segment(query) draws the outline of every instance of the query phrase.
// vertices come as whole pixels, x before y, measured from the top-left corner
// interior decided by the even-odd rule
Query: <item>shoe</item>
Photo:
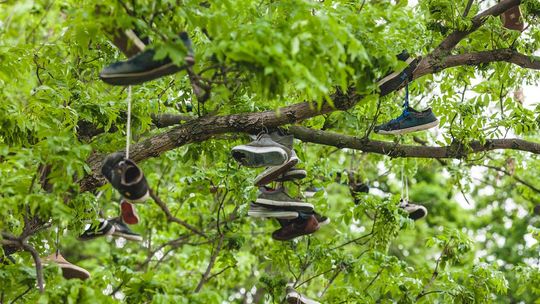
[[[298,292],[292,287],[291,286],[287,286],[286,291],[286,299],[287,303],[292,304],[319,304],[321,303],[311,299],[310,299]]]
[[[121,237],[126,239],[128,240],[137,241],[141,241],[143,240],[142,236],[130,230],[128,226],[124,223],[120,217],[110,219],[110,223],[114,225],[115,229],[112,235],[117,237]]]
[[[147,182],[141,169],[131,160],[124,158],[124,154],[121,152],[110,154],[105,160],[102,169],[102,173],[112,186],[122,194],[126,200],[133,203],[146,201],[149,197],[149,191]]]
[[[306,189],[303,194],[305,198],[313,198],[316,194],[318,192],[322,190],[322,188],[310,187]]]
[[[126,223],[126,224],[133,225],[137,224],[139,221],[139,217],[137,213],[135,205],[130,203],[126,200],[122,200],[120,204],[121,214],[122,221]]]
[[[501,19],[503,23],[503,27],[504,27],[510,30],[520,31],[520,32],[524,30],[524,24],[522,18],[522,16],[519,5],[510,8],[502,14],[501,15]]]
[[[165,76],[173,74],[186,68],[194,64],[194,60],[191,40],[186,32],[182,32],[180,37],[188,52],[185,58],[185,65],[178,66],[172,62],[171,58],[167,57],[159,60],[154,60],[155,50],[151,49],[146,50],[130,58],[126,61],[120,61],[112,64],[104,68],[99,75],[102,80],[107,83],[113,85],[131,85],[138,84]]]
[[[309,212],[313,211],[313,205],[290,197],[286,192],[285,194],[284,188],[272,189],[265,187],[261,187],[257,200],[254,202],[267,208],[274,209],[278,208],[282,210],[300,211],[305,212]]]
[[[408,79],[412,77],[413,73],[417,66],[420,61],[420,58],[409,58],[409,54],[405,51],[398,55],[397,56],[398,60],[406,62],[408,65],[403,71],[397,72],[392,73],[386,76],[377,83],[380,90],[380,95],[385,95],[397,89]]]
[[[390,121],[384,124],[376,126],[374,129],[375,132],[381,134],[404,134],[428,129],[436,126],[439,124],[439,120],[436,118],[431,109],[428,109],[421,112],[417,111],[410,107],[403,110],[402,115],[397,118]]]
[[[289,135],[290,141],[290,146],[281,144],[275,141],[273,137],[269,134],[261,134],[252,142],[246,145],[235,146],[232,150],[232,157],[241,164],[247,167],[282,166],[289,160],[292,153],[292,143],[293,137]]]
[[[291,157],[283,164],[279,166],[273,166],[269,167],[256,177],[255,181],[255,185],[260,187],[268,184],[274,181],[284,174],[289,172],[291,168],[297,164],[299,160],[294,150],[291,150]],[[305,177],[307,171],[303,170],[296,169],[296,171],[303,171]],[[293,173],[288,175],[291,177]]]
[[[109,221],[105,220],[100,220],[100,222],[96,225],[92,224],[87,226],[86,230],[77,238],[81,241],[85,241],[94,239],[99,237],[111,235],[114,233],[115,229],[114,225],[112,225]]]
[[[276,240],[283,241],[288,241],[300,236],[305,235],[311,234],[317,231],[320,227],[319,223],[314,215],[310,215],[306,218],[299,217],[298,219],[292,221],[281,228],[277,230],[272,233],[272,238]]]
[[[299,179],[303,179],[307,177],[307,171],[303,169],[299,169],[295,167],[293,167],[284,173],[279,177],[274,180],[277,182],[282,182],[295,180]]]
[[[251,217],[270,218],[285,219],[289,220],[291,219],[295,219],[299,217],[299,213],[296,211],[283,210],[267,208],[254,203],[250,203],[250,208],[247,215]]]
[[[48,264],[53,263],[58,265],[62,269],[62,273],[65,279],[78,279],[85,280],[90,277],[90,273],[86,270],[80,267],[70,263],[59,253],[57,254],[53,254],[47,257],[42,258],[44,264]]]
[[[316,212],[313,213],[313,214],[318,222],[320,227],[327,225],[331,222],[330,218],[329,218],[326,216],[324,216]]]
[[[421,219],[427,216],[428,211],[427,210],[424,206],[411,203],[403,199],[399,201],[401,202],[400,203],[399,207],[403,209],[409,214],[409,218],[410,218],[416,221],[417,220]]]

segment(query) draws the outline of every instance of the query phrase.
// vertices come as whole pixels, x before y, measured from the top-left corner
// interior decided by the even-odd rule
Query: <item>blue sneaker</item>
[[[399,117],[381,125],[376,126],[374,129],[375,132],[381,134],[404,134],[428,129],[436,126],[439,124],[439,120],[436,118],[431,109],[428,109],[421,112],[417,111],[410,107],[407,107]]]

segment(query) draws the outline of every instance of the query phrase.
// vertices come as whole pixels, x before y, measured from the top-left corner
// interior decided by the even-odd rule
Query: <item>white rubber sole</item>
[[[300,211],[312,211],[314,208],[312,204],[308,203],[301,202],[281,201],[272,201],[274,200],[264,199],[258,198],[256,201],[257,204],[269,206],[278,207],[293,208]]]
[[[124,201],[125,200],[130,203],[142,203],[150,199],[150,195],[148,190],[147,192],[143,197],[133,200],[127,199],[129,198],[124,197]]]
[[[135,235],[125,234],[118,231],[115,231],[113,234],[113,236],[117,237],[121,237],[125,239],[133,241],[137,241],[139,242],[143,240],[142,236],[138,235]]]
[[[236,152],[246,154],[251,154],[258,155],[264,159],[264,155],[268,155],[266,158],[282,159],[281,163],[277,162],[273,163],[253,163],[256,157],[247,157],[248,162],[243,162],[240,160],[236,160],[246,166],[253,166],[257,167],[266,166],[280,166],[284,164],[288,161],[288,156],[285,150],[281,148],[277,147],[256,147],[245,145],[241,145],[239,146],[233,147],[231,151],[232,153]],[[276,154],[270,157],[271,154]]]
[[[293,167],[298,163],[299,159],[293,154],[291,158],[283,164],[279,166],[274,166],[270,167],[257,176],[254,182],[255,185],[259,186],[263,186],[269,183],[278,178],[282,175],[282,172],[288,170]]]
[[[387,131],[381,130],[376,133],[380,134],[391,135],[395,135],[411,133],[413,132],[426,130],[435,127],[439,125],[439,120],[437,120],[430,123],[412,127],[402,129]]]
[[[299,213],[294,211],[274,211],[270,210],[266,211],[262,211],[256,210],[258,211],[250,211],[252,210],[248,211],[248,216],[252,217],[261,218],[270,218],[289,219],[287,220],[295,219],[299,217]]]
[[[305,304],[319,304],[321,303],[307,298],[301,294],[295,291],[293,292],[289,292],[286,296],[287,303],[292,304],[296,304],[300,303]]]
[[[399,75],[402,71],[397,71],[387,76],[380,80],[377,84],[379,87],[383,84],[394,78]],[[411,57],[405,61],[408,66],[409,64],[413,62],[415,58]]]

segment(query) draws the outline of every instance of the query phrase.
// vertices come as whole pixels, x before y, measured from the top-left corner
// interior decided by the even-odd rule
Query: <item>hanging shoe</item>
[[[86,270],[80,267],[70,263],[59,253],[57,254],[53,254],[47,257],[42,258],[45,264],[56,263],[61,269],[63,275],[65,279],[78,279],[85,280],[90,277],[90,273]]]
[[[303,193],[304,197],[307,198],[313,198],[316,194],[318,192],[324,190],[321,188],[319,188],[311,186],[312,187],[308,187]]]
[[[310,299],[298,292],[291,286],[287,286],[286,289],[286,299],[287,303],[292,304],[319,304],[321,303],[311,299]]]
[[[533,208],[535,214],[538,215],[540,215],[540,204],[537,204],[534,208],[534,210]]]
[[[313,205],[293,198],[288,195],[284,190],[284,188],[273,189],[265,187],[261,187],[257,200],[254,202],[267,208],[278,208],[284,210],[298,211],[309,212],[313,211]]]
[[[143,202],[149,198],[149,190],[147,182],[142,171],[132,160],[124,159],[124,155],[121,151],[110,155],[105,160],[102,169],[102,173],[112,186],[122,194],[127,201],[134,203],[139,202]]]
[[[283,210],[267,208],[254,203],[250,203],[250,207],[248,212],[248,216],[252,217],[267,218],[287,219],[289,220],[298,218],[299,214],[297,211]]]
[[[427,216],[428,212],[426,208],[424,206],[411,203],[405,199],[401,199],[399,207],[403,209],[409,214],[409,218],[410,218],[416,221],[417,220],[421,219]]]
[[[235,146],[231,152],[234,159],[241,164],[247,167],[279,166],[283,165],[289,160],[293,150],[287,146],[275,141],[270,134],[261,134],[252,142],[246,145]],[[287,136],[290,141],[290,145],[292,146],[293,136]],[[285,139],[281,140],[285,142]]]
[[[294,150],[291,150],[291,155],[289,159],[283,164],[279,166],[273,166],[269,167],[256,177],[254,182],[256,186],[264,186],[278,179],[284,180],[280,177],[289,172],[287,180],[293,179],[291,177],[297,176],[303,174],[305,178],[307,172],[304,170],[294,169],[297,171],[289,173],[290,169],[296,165],[299,161],[299,160]]]
[[[88,227],[85,230],[78,238],[81,241],[85,241],[94,239],[99,237],[111,235],[115,232],[115,228],[109,221],[105,220],[100,220],[98,224],[97,225],[91,224],[86,226]]]
[[[281,228],[277,230],[272,233],[272,238],[276,240],[283,241],[288,241],[300,236],[311,234],[317,231],[320,227],[319,223],[314,215],[310,215],[306,218],[300,217],[296,219],[291,221],[287,224]]]
[[[138,241],[142,241],[143,239],[141,235],[134,232],[124,223],[120,217],[110,219],[110,223],[114,225],[115,229],[112,235],[117,237],[121,237],[127,239],[127,240]]]
[[[524,30],[524,24],[522,18],[522,16],[519,5],[510,8],[502,14],[501,13],[501,18],[504,27],[510,30],[520,31],[520,32]]]
[[[329,218],[326,216],[320,214],[316,212],[313,213],[313,214],[318,222],[320,227],[327,225],[331,222],[330,218]]]
[[[428,109],[421,112],[417,111],[411,107],[407,107],[399,117],[381,125],[376,126],[374,129],[375,132],[381,134],[404,134],[419,131],[426,130],[439,125],[439,120],[436,118],[431,109]]]
[[[380,95],[385,95],[397,89],[406,81],[412,77],[413,73],[417,66],[420,61],[420,58],[410,58],[408,53],[404,50],[402,53],[396,56],[398,60],[406,62],[408,65],[404,70],[397,72],[392,73],[379,80],[377,84],[380,90]]]
[[[307,178],[307,174],[306,170],[293,167],[274,180],[277,182],[283,182],[296,180],[301,179]]]
[[[120,61],[112,64],[104,68],[100,74],[100,78],[105,82],[112,85],[131,85],[138,84],[159,78],[164,76],[173,74],[187,68],[195,63],[193,53],[191,40],[186,32],[182,32],[179,36],[188,52],[185,58],[185,65],[179,66],[172,62],[171,58],[167,57],[159,60],[154,59],[156,51],[152,49],[148,49],[130,58],[126,61]]]
[[[139,217],[137,213],[135,205],[130,203],[126,200],[122,200],[120,204],[121,214],[122,221],[126,223],[126,224],[133,225],[137,224],[139,221]]]

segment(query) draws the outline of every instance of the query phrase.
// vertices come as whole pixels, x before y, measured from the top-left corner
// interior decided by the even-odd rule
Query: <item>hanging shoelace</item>
[[[405,98],[403,106],[405,109],[405,110],[409,108],[409,88],[408,81],[406,81],[405,86]]]
[[[127,159],[129,159],[131,131],[131,86],[128,86],[127,110],[126,138],[126,142],[125,157]]]
[[[402,164],[401,171],[401,181],[402,185],[401,194],[401,200],[404,204],[408,203],[409,199],[408,182],[408,178],[404,176],[404,167]]]

